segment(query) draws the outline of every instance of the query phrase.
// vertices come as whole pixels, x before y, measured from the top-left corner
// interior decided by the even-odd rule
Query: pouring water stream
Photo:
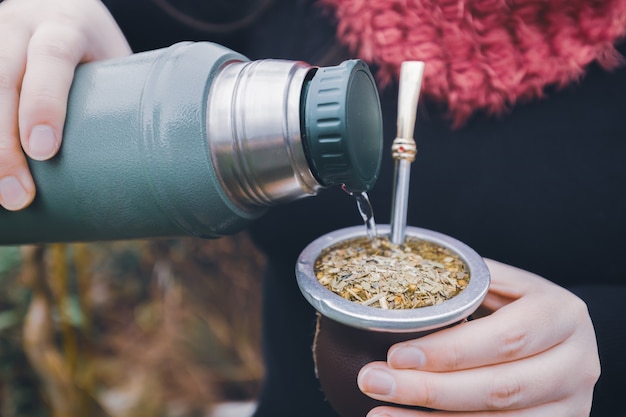
[[[408,61],[402,63],[400,77],[398,102],[397,135],[393,142],[392,149],[392,156],[396,160],[394,176],[390,239],[393,244],[400,245],[404,243],[405,239],[407,220],[410,168],[417,152],[416,145],[413,138],[417,107],[420,93],[424,70],[424,63],[419,61]],[[366,192],[354,193],[342,185],[344,191],[355,198],[358,210],[365,224],[367,235],[375,246],[378,235],[372,205]]]

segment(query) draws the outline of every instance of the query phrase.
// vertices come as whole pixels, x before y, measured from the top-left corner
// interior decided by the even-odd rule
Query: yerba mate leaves
[[[465,264],[456,253],[435,243],[410,237],[401,245],[393,245],[387,237],[379,237],[375,243],[368,238],[358,238],[342,242],[323,251],[315,262],[316,277],[322,285],[346,299],[365,305],[386,309],[405,309],[416,308],[438,304],[455,296],[468,285],[469,273]]]

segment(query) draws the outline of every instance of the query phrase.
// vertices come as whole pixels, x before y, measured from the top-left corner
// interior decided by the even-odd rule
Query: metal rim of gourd
[[[490,273],[482,257],[466,244],[450,236],[427,229],[408,226],[406,235],[435,243],[447,248],[459,256],[468,268],[470,276],[468,286],[457,295],[440,304],[412,309],[396,310],[387,310],[359,304],[345,299],[329,290],[318,281],[314,269],[315,261],[324,249],[343,241],[365,236],[366,232],[364,226],[355,226],[334,231],[324,235],[311,242],[301,253],[297,261],[296,272],[297,283],[306,300],[321,314],[340,323],[353,327],[369,330],[398,333],[424,331],[444,327],[464,320],[479,307],[487,293],[490,282]],[[388,235],[390,231],[389,225],[379,225],[378,230],[380,236]]]

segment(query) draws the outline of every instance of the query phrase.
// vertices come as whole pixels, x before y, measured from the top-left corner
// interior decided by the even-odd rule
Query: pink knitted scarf
[[[320,4],[334,12],[338,22],[338,37],[357,56],[380,67],[379,80],[383,87],[398,75],[401,62],[407,60],[426,61],[426,66],[422,93],[446,104],[455,126],[461,126],[477,109],[492,114],[500,114],[518,101],[542,97],[546,86],[562,87],[581,78],[588,64],[595,62],[607,69],[615,68],[623,60],[613,45],[626,34],[626,0],[319,0]]]

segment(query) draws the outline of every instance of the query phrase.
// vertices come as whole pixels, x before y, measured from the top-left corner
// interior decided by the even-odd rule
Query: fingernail
[[[373,410],[367,414],[367,417],[391,417],[391,415],[385,412],[377,411],[378,410]]]
[[[389,365],[395,368],[419,368],[424,366],[426,359],[424,352],[419,348],[412,346],[400,346],[391,350],[388,359]]]
[[[0,204],[9,210],[17,210],[22,208],[29,200],[29,196],[24,188],[17,178],[13,176],[11,176],[0,179]]]
[[[382,412],[374,410],[367,414],[367,417],[391,417],[391,415],[385,412]]]
[[[32,128],[29,139],[28,147],[30,156],[37,160],[44,160],[53,156],[58,148],[58,143],[53,129],[47,125],[37,125]]]
[[[392,375],[387,371],[377,368],[366,368],[359,374],[358,383],[362,391],[369,394],[390,395],[395,388],[395,381]]]

